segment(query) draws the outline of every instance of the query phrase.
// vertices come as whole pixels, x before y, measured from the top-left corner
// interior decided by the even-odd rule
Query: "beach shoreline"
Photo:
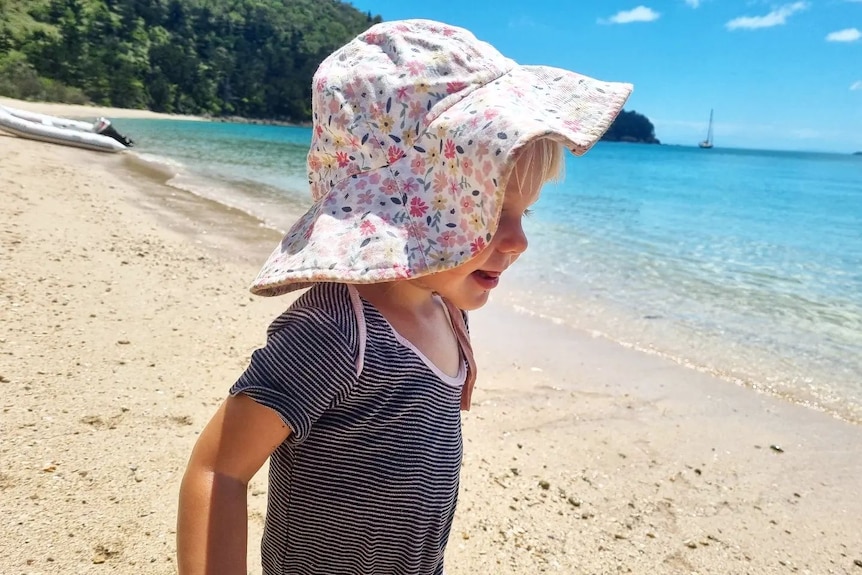
[[[179,480],[195,437],[264,337],[266,325],[290,300],[250,297],[246,287],[278,237],[242,213],[162,185],[157,174],[133,173],[123,157],[0,136],[0,213],[7,223],[0,245],[0,283],[3,293],[0,385],[5,392],[0,430],[0,489],[9,521],[1,527],[0,573],[175,572],[174,520]],[[464,418],[465,455],[460,501],[447,555],[447,573],[760,573],[859,573],[862,560],[862,427],[551,322],[517,313],[494,301],[470,317],[480,369],[474,407]],[[265,469],[250,484],[250,572],[259,573],[256,551],[265,507]],[[72,117],[72,110],[53,104],[45,113]]]
[[[148,110],[86,105],[67,104],[52,102],[37,102],[21,100],[0,96],[0,106],[10,107],[37,113],[74,119],[94,119],[98,117],[136,119],[168,119],[192,121],[211,121],[201,116],[153,112]]]

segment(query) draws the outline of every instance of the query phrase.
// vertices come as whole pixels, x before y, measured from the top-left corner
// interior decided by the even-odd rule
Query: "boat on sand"
[[[132,140],[117,132],[107,118],[99,118],[92,123],[41,114],[0,105],[0,130],[24,138],[106,152],[118,152],[125,151],[133,145]]]

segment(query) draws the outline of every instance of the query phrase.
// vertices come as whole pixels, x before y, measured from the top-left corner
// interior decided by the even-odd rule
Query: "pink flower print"
[[[414,223],[412,228],[413,236],[417,239],[424,239],[428,237],[430,230],[429,226],[424,223],[424,221],[421,221]]]
[[[315,127],[315,131],[318,138],[322,136],[323,132],[323,126],[319,124]]]
[[[401,158],[405,156],[404,151],[397,146],[393,145],[388,150],[388,159],[390,164],[394,163]]]
[[[408,70],[412,76],[418,76],[425,70],[426,66],[421,62],[413,60],[406,63],[405,66]]]
[[[480,159],[488,155],[489,151],[488,144],[480,141],[476,148],[476,157]]]
[[[445,230],[438,238],[438,240],[441,245],[445,247],[453,247],[457,241],[457,233],[452,230]]]
[[[332,124],[340,131],[344,131],[346,128],[348,122],[348,118],[346,114],[336,114],[332,120]]]
[[[465,176],[471,176],[473,169],[473,164],[472,160],[468,157],[463,157],[461,161],[461,170]]]
[[[309,168],[313,171],[319,171],[322,165],[320,160],[317,154],[309,154],[308,161]]]
[[[349,177],[350,176],[360,173],[361,170],[359,166],[356,162],[350,162],[348,166],[347,167],[346,173]]]
[[[328,109],[330,114],[334,115],[339,113],[341,105],[338,99],[334,98],[329,101]]]
[[[458,182],[455,178],[450,178],[448,184],[448,188],[449,192],[453,197],[457,196],[460,192],[460,186]]]
[[[401,182],[401,188],[403,192],[409,195],[414,194],[418,189],[419,185],[415,178],[410,177]]]
[[[379,117],[383,115],[384,111],[383,107],[378,103],[374,103],[369,106],[368,112],[370,117],[374,119],[378,119]]]
[[[373,32],[368,32],[370,33],[366,33],[364,38],[366,43],[373,45],[381,44],[381,38],[378,34]]]
[[[491,162],[489,161],[484,161],[482,167],[482,172],[486,177],[489,176],[492,170],[493,166]]]
[[[336,160],[340,168],[343,168],[348,165],[350,161],[346,152],[340,151],[342,152],[337,152],[336,156]]]
[[[410,278],[412,274],[411,269],[401,264],[396,263],[392,266],[397,278]]]
[[[495,118],[499,113],[496,109],[492,108],[487,108],[484,112],[485,119],[487,120],[491,120]]]
[[[581,124],[578,120],[568,119],[563,122],[564,126],[569,129],[576,132],[581,129]]]
[[[426,110],[422,102],[417,100],[412,100],[410,103],[409,113],[408,114],[411,119],[415,120],[425,115]]]
[[[385,179],[380,187],[380,191],[389,196],[390,196],[398,192],[398,184],[395,179],[390,177]]]
[[[468,196],[466,196],[461,199],[460,204],[461,209],[467,212],[471,211],[474,206],[473,200]]]
[[[433,181],[433,187],[435,192],[441,193],[447,188],[448,184],[448,179],[445,173],[439,171],[434,174]]]
[[[381,180],[381,176],[379,172],[376,171],[370,175],[368,179],[368,182],[372,185],[378,185]]]
[[[368,181],[366,177],[361,179],[357,179],[357,180],[355,184],[355,188],[358,190],[362,190],[366,189],[368,185]]]
[[[320,77],[317,82],[316,84],[316,88],[318,92],[323,92],[326,86],[327,81],[327,77]]]
[[[357,149],[361,146],[360,141],[355,135],[350,135],[348,138],[348,142],[349,146],[353,149]]]
[[[357,200],[360,205],[369,205],[373,202],[374,198],[374,194],[370,191],[365,191],[358,194]]]
[[[412,217],[416,218],[423,217],[429,208],[427,204],[419,197],[413,197],[410,202],[409,207],[409,212]]]
[[[442,31],[443,35],[448,37],[453,36],[455,32],[453,28],[447,27],[443,27]]]
[[[450,94],[456,93],[462,90],[466,87],[466,83],[457,81],[447,83],[447,93]]]
[[[356,92],[353,84],[348,84],[343,88],[343,93],[346,100],[354,100],[356,96]]]
[[[447,140],[444,146],[444,156],[449,159],[454,158],[456,153],[456,148],[454,142],[451,140]]]
[[[372,222],[368,220],[363,220],[360,226],[360,233],[364,236],[368,236],[372,235],[376,232],[376,228]]]
[[[409,91],[410,87],[408,86],[403,86],[399,88],[398,88],[396,92],[396,95],[397,99],[402,100],[406,99],[409,95]]]
[[[470,247],[471,255],[475,255],[474,256],[484,250],[486,246],[484,239],[482,237],[478,237],[470,243]]]
[[[418,175],[423,175],[425,170],[425,160],[420,156],[415,156],[411,162],[411,169],[413,174]]]

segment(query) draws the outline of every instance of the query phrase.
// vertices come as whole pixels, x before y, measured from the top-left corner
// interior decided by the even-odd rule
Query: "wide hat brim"
[[[579,156],[587,152],[607,131],[632,91],[631,84],[602,81],[550,66],[516,66],[495,80],[475,89],[428,121],[424,130],[411,142],[401,142],[389,150],[393,161],[384,167],[357,173],[339,181],[294,224],[264,264],[250,290],[257,295],[275,296],[319,282],[376,283],[413,278],[458,267],[482,251],[496,229],[508,177],[519,150],[537,138],[552,138]]]

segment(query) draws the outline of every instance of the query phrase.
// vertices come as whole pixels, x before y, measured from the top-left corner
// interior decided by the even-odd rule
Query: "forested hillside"
[[[335,0],[0,0],[0,94],[18,98],[98,104],[176,113],[242,116],[300,122],[309,119],[311,78],[319,62],[330,52],[381,19],[358,11],[349,4]]]
[[[357,11],[351,4],[337,0],[0,0],[0,95],[23,99],[150,109],[160,112],[302,122],[309,120],[311,77],[324,57],[382,18]],[[658,143],[650,120],[635,112],[622,112],[605,136],[605,140]]]

